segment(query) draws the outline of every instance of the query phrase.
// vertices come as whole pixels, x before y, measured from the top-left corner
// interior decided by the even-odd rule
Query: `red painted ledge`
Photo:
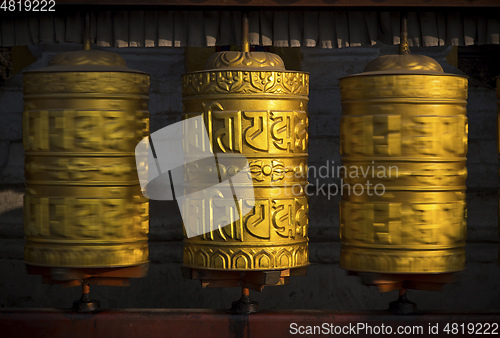
[[[159,337],[195,337],[199,338],[246,337],[269,337],[306,336],[314,330],[318,333],[331,333],[336,337],[335,328],[339,327],[351,336],[370,337],[384,337],[383,333],[375,334],[376,326],[380,331],[382,323],[387,331],[390,325],[393,337],[440,337],[472,337],[467,330],[468,325],[477,331],[480,326],[484,334],[488,322],[490,332],[496,326],[500,325],[500,313],[421,313],[413,315],[396,315],[385,312],[346,313],[318,310],[269,310],[250,315],[234,315],[222,310],[188,309],[132,309],[106,310],[93,314],[81,314],[62,309],[0,309],[0,337],[87,337],[125,338],[130,337],[152,338]],[[422,327],[424,333],[405,334],[399,335],[395,330],[401,326],[415,328]],[[443,331],[447,324],[453,325],[460,331],[455,334]],[[355,332],[348,328],[365,324],[365,328]],[[431,328],[439,327],[437,334],[428,334]],[[500,337],[500,326],[496,335],[491,333],[489,337]],[[460,332],[463,323],[466,332]],[[372,330],[372,334],[367,330],[369,326]]]

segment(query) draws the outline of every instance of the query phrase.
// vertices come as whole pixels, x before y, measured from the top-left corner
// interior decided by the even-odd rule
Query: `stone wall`
[[[469,119],[468,194],[468,227],[467,268],[458,284],[444,286],[443,292],[410,291],[409,298],[417,302],[420,310],[477,311],[489,309],[500,309],[500,268],[497,264],[498,243],[497,216],[498,166],[496,144],[496,99],[494,90],[470,81],[468,112]],[[0,307],[69,307],[79,296],[79,288],[67,289],[57,285],[43,285],[39,276],[27,275],[23,261],[23,229],[22,199],[24,186],[21,114],[23,108],[22,87],[22,74],[16,74],[0,88]],[[310,266],[308,276],[293,278],[290,285],[279,287],[268,287],[261,293],[253,294],[263,308],[332,309],[342,311],[354,311],[387,308],[388,302],[396,298],[396,293],[379,293],[376,288],[363,286],[357,277],[348,276],[339,266],[339,197],[313,196],[310,200]],[[151,201],[150,244],[150,269],[147,277],[131,281],[130,287],[113,287],[97,286],[92,288],[92,298],[100,299],[103,307],[226,308],[239,296],[239,289],[202,289],[198,281],[182,279],[180,268],[182,253],[182,237],[181,218],[175,201]],[[310,165],[319,166],[328,161],[340,164],[339,145],[339,126],[341,110],[338,78],[362,71],[367,62],[381,54],[393,50],[374,48],[350,48],[338,50],[303,49],[302,70],[311,73],[310,92]],[[124,57],[129,67],[151,73],[151,131],[156,130],[179,120],[182,108],[180,75],[184,72],[184,50],[180,48],[125,49],[111,49]],[[60,52],[79,49],[78,45],[42,46],[38,60],[27,69],[42,68],[53,55]],[[449,49],[438,48],[421,50],[439,60],[448,72],[460,72],[444,62]]]

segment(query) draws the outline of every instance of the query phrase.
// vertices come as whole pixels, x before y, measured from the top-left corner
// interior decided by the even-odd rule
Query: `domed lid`
[[[268,71],[286,71],[285,66],[281,57],[275,54],[266,52],[251,52],[229,51],[223,51],[225,52],[214,53],[208,60],[205,69],[208,70],[245,70]]]
[[[399,49],[399,54],[393,55],[386,55],[380,56],[368,63],[368,64],[365,68],[363,73],[356,75],[372,75],[395,74],[444,74],[443,68],[441,66],[435,59],[422,55],[411,55],[409,49],[408,43],[406,35],[402,35],[402,39]]]
[[[67,52],[56,55],[50,60],[47,67],[29,72],[121,72],[144,73],[139,71],[128,69],[125,60],[119,55],[115,53],[97,50],[80,50],[82,51]]]
[[[402,55],[386,55],[378,57],[372,61],[365,67],[364,72],[393,73],[444,73],[443,69],[439,63],[432,58],[422,55],[416,55],[404,54]]]
[[[399,47],[399,54],[395,55],[386,55],[380,56],[368,63],[363,73],[352,75],[353,76],[396,74],[402,75],[407,74],[413,75],[417,74],[442,75],[454,75],[452,74],[445,74],[440,64],[435,60],[427,56],[421,55],[411,55],[409,49],[407,27],[407,20],[404,14],[401,21],[401,41]]]

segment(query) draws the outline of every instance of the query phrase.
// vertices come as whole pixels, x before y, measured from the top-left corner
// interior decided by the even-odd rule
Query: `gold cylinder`
[[[340,80],[342,107],[341,130],[341,154],[345,171],[343,182],[346,186],[341,203],[341,266],[349,271],[362,272],[411,274],[448,273],[465,269],[466,210],[465,195],[467,140],[467,119],[466,115],[467,77],[444,73],[440,65],[431,58],[415,55],[389,55],[377,58],[367,66],[364,73],[346,77]]]
[[[24,73],[24,90],[23,137],[25,156],[26,193],[24,198],[25,262],[29,265],[51,267],[77,268],[124,267],[140,265],[148,262],[147,236],[149,225],[148,200],[142,196],[136,169],[134,149],[139,141],[149,134],[149,114],[148,109],[149,75],[126,67],[125,61],[116,53],[89,50],[59,54],[54,57],[46,68]]]
[[[194,237],[185,239],[183,261],[185,266],[196,269],[235,270],[277,270],[308,266],[308,199],[304,190],[307,183],[308,117],[307,111],[309,78],[307,73],[286,70],[280,57],[274,54],[259,52],[231,52],[215,53],[207,63],[207,70],[185,74],[183,80],[184,117],[188,118],[197,115],[203,114],[213,153],[240,154],[247,158],[254,189],[255,205],[251,212],[225,227]],[[240,170],[236,159],[232,168],[227,166],[227,173]],[[210,219],[211,226],[217,224],[218,220]],[[222,171],[222,180],[229,177]]]

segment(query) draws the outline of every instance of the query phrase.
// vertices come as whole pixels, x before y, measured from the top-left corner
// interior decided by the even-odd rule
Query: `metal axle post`
[[[415,313],[417,309],[417,307],[415,303],[408,300],[407,297],[407,288],[403,288],[399,290],[399,296],[397,300],[390,303],[388,311],[398,314],[406,315]]]
[[[94,312],[98,311],[100,306],[100,301],[96,300],[90,300],[90,288],[89,283],[84,280],[82,282],[82,297],[78,300],[74,301],[72,309],[74,311],[83,313]]]
[[[249,295],[250,291],[248,288],[242,287],[242,289],[241,298],[237,301],[233,302],[230,311],[235,314],[249,314],[254,313],[258,311],[258,302],[254,301],[251,300]]]

